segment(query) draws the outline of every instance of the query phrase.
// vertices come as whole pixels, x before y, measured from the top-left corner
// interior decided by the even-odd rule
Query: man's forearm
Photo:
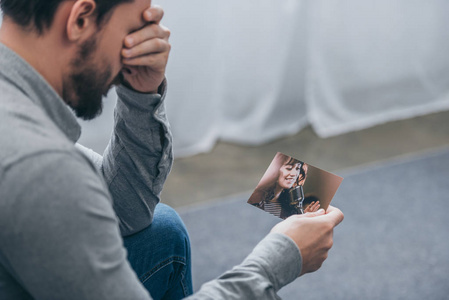
[[[160,201],[159,197],[164,183],[172,166],[172,138],[165,112],[164,101],[166,86],[165,80],[158,91],[162,94],[143,94],[132,91],[124,87],[117,87],[118,98],[115,113],[114,133],[103,157],[79,145],[78,148],[88,156],[102,172],[114,201],[114,208],[119,219],[122,235],[129,235],[146,227],[151,223],[155,205]]]
[[[286,236],[281,234],[270,234],[256,246],[251,254],[241,264],[226,272],[218,278],[203,285],[199,291],[186,299],[192,300],[197,299],[263,299],[281,299],[276,295],[279,289],[296,279],[301,272],[302,260],[299,250],[292,240]]]

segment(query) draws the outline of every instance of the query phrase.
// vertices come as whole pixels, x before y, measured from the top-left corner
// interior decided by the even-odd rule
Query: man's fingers
[[[308,212],[304,214],[307,217],[313,217],[325,215],[325,213],[324,209],[319,209],[318,211],[314,212]]]
[[[162,25],[153,24],[149,24],[141,29],[132,33],[125,37],[124,44],[125,48],[131,48],[143,42],[151,39],[158,38],[167,40],[170,36],[170,30]]]
[[[124,48],[121,53],[124,59],[126,60],[139,57],[141,56],[170,51],[171,46],[167,41],[160,39],[152,39],[144,42],[130,49]]]
[[[324,217],[328,218],[332,223],[333,221],[334,226],[336,226],[342,222],[344,218],[344,214],[341,211],[341,210],[335,207],[331,206],[329,206]]]
[[[143,17],[145,21],[149,22],[153,22],[157,24],[160,22],[164,15],[164,11],[163,10],[160,6],[156,5],[150,7],[143,12]]]
[[[168,60],[168,52],[159,52],[161,53],[150,54],[128,59],[124,58],[121,62],[125,65],[132,66],[151,66],[151,68],[157,69],[162,67],[166,65],[166,63]]]

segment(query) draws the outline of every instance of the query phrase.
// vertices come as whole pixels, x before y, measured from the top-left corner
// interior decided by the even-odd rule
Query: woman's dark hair
[[[4,15],[10,18],[22,27],[34,27],[39,34],[42,34],[44,30],[50,27],[53,21],[55,13],[58,7],[62,2],[68,0],[0,0],[0,6]],[[112,9],[117,5],[126,2],[132,2],[135,0],[95,0],[96,4],[97,20],[97,24],[100,24]]]
[[[302,164],[302,162],[292,157],[287,157],[288,161],[287,159],[286,162],[282,165],[294,165],[300,163]]]
[[[306,175],[306,171],[304,167],[305,165],[306,164],[302,162],[301,165],[300,169],[300,173],[297,179],[297,183],[300,184],[298,183],[303,179],[305,179],[307,174]],[[301,177],[301,180],[300,179]]]
[[[303,201],[303,206],[307,204],[309,204],[313,202],[313,201],[318,202],[319,202],[319,198],[315,195],[311,194],[306,194]]]

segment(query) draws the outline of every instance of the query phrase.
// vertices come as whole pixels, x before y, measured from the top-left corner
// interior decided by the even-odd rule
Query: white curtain
[[[173,48],[168,69],[169,89],[167,107],[175,138],[175,152],[178,157],[210,150],[218,139],[253,145],[269,141],[277,137],[298,132],[304,125],[311,124],[319,136],[326,137],[375,125],[383,122],[420,115],[449,108],[449,0],[378,0],[374,1],[346,0],[287,0],[169,1],[159,0],[166,13],[164,22],[172,31]]]
[[[167,108],[175,138],[175,153],[179,156],[210,150],[218,139],[249,144],[258,144],[285,134],[293,134],[307,124],[305,101],[303,101],[304,89],[305,50],[304,46],[306,25],[304,3],[296,0],[279,2],[254,0],[246,1],[162,1],[158,1],[164,8],[166,13],[164,22],[172,31],[171,41],[173,46],[167,73],[169,84],[169,93],[167,99]]]
[[[449,0],[383,0],[369,1],[351,0],[337,1],[315,0],[310,7],[309,59],[306,97],[309,119],[317,133],[323,137],[334,135],[378,124],[382,122],[414,116],[449,108]]]
[[[372,126],[380,123],[424,114],[449,108],[449,0],[255,0],[199,1],[154,0],[165,9],[164,24],[172,30],[171,42],[173,46],[167,71],[169,86],[166,104],[173,131],[175,155],[179,157],[209,151],[218,139],[252,145],[263,143],[279,137],[295,133],[310,123],[320,137],[326,137]],[[81,142],[98,151],[105,147],[112,125],[111,111],[116,97],[111,93],[105,103],[105,112],[101,118],[89,123],[83,123],[84,131]]]
[[[171,41],[173,46],[167,73],[169,84],[169,93],[167,99],[167,107],[175,139],[175,155],[182,156],[210,150],[218,139],[248,144],[259,144],[283,135],[296,133],[307,124],[307,111],[304,99],[304,72],[306,64],[306,15],[305,2],[296,0],[272,1],[249,0],[245,1],[162,1],[158,2],[164,7],[166,14],[164,22],[172,31]]]

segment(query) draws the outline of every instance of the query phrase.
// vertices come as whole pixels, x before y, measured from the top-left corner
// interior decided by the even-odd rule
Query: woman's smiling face
[[[284,164],[280,169],[278,181],[278,185],[283,188],[285,189],[289,189],[293,186],[297,179],[300,173],[301,163],[297,163],[292,165],[290,164]]]

